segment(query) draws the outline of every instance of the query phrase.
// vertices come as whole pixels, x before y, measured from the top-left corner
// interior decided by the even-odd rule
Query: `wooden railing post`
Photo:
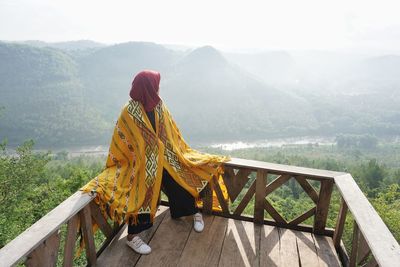
[[[86,255],[88,262],[89,266],[95,266],[97,258],[96,254],[96,250],[95,246],[93,233],[92,228],[92,221],[90,209],[89,205],[86,205],[79,213],[80,220],[82,228],[84,241],[85,243]]]
[[[40,267],[45,266],[49,267],[56,266],[59,246],[60,244],[60,237],[59,230],[58,230],[53,234],[38,247],[28,256],[25,265],[29,267]]]
[[[352,245],[351,255],[350,256],[349,267],[355,267],[357,262],[357,256],[359,240],[359,229],[357,224],[354,220],[353,232]]]
[[[333,240],[334,246],[336,250],[339,250],[345,222],[348,208],[346,202],[342,199],[339,213],[338,214],[337,221],[334,233]]]
[[[78,229],[79,219],[78,215],[74,215],[68,222],[67,231],[65,242],[64,253],[64,261],[63,266],[66,267],[72,267],[73,265],[73,259],[75,246],[77,231]]]
[[[322,180],[321,182],[321,186],[319,194],[319,196],[316,208],[316,212],[314,222],[314,233],[319,234],[323,234],[326,224],[329,208],[333,186],[333,181],[331,180]]]
[[[266,192],[265,187],[266,189],[266,183],[265,178],[267,173],[264,169],[259,169],[258,171],[257,169],[256,186],[255,198],[254,213],[254,222],[260,224],[264,223],[264,212],[265,202]]]
[[[107,238],[111,238],[113,234],[113,230],[111,226],[109,225],[101,212],[101,211],[98,205],[93,201],[89,204],[92,218],[95,220],[100,229],[106,237]]]
[[[223,193],[220,187],[218,180],[214,175],[213,178],[213,185],[215,192],[217,196],[218,201],[220,204],[222,211],[223,214],[228,215],[229,215],[229,207],[227,202],[224,197]]]
[[[367,242],[361,232],[360,231],[359,238],[359,242],[357,254],[357,259],[358,257],[357,264],[363,266],[364,266],[364,262],[365,264],[368,260],[369,255],[370,256],[371,252]]]
[[[201,193],[202,195],[202,199],[203,203],[202,212],[209,215],[212,213],[212,206],[213,202],[212,197],[213,194],[210,183],[208,183]]]

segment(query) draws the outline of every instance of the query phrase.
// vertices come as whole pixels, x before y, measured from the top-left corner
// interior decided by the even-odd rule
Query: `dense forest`
[[[38,42],[12,43],[0,42],[0,249],[7,243],[94,177],[104,168],[105,156],[84,156],[73,157],[66,151],[72,147],[108,144],[116,117],[127,100],[131,81],[135,73],[146,68],[161,71],[161,94],[181,129],[186,140],[203,151],[250,159],[351,173],[362,190],[388,226],[396,239],[400,241],[400,97],[400,57],[392,55],[347,54],[317,51],[274,51],[255,53],[227,53],[208,46],[197,48],[180,48],[151,43],[135,42],[112,45],[105,45],[87,41],[53,44]],[[267,197],[285,219],[291,219],[314,204],[292,179]],[[208,146],[214,142],[248,141],[301,136],[323,136],[334,140],[332,145],[307,144],[276,147],[241,149],[228,151]],[[327,227],[334,227],[340,203],[339,193],[334,191]],[[352,228],[351,215],[347,218],[344,240],[349,250]],[[81,266],[85,260],[83,256],[74,262]],[[253,206],[249,205],[245,212],[252,213]],[[100,243],[101,235],[95,238]]]
[[[226,53],[209,46],[197,48],[177,49],[153,43],[133,42],[106,46],[93,42],[78,42],[51,44],[41,42],[11,43],[0,43],[0,106],[4,107],[4,116],[0,121],[0,140],[7,138],[10,145],[15,146],[30,138],[35,140],[37,147],[48,148],[87,145],[106,145],[120,109],[127,100],[131,82],[134,74],[143,69],[150,68],[161,72],[161,94],[188,140],[198,144],[224,141],[253,140],[277,137],[309,136],[316,135],[333,137],[340,134],[362,135],[366,133],[381,137],[392,137],[400,134],[400,92],[398,88],[400,73],[400,57],[393,55],[378,56],[374,55],[356,55],[318,51],[271,51],[256,53]]]
[[[51,153],[33,153],[34,141],[28,141],[17,148],[16,153],[11,153],[3,142],[0,149],[0,248],[76,191],[104,168],[105,156],[88,156],[70,157],[67,152]],[[330,170],[350,172],[355,179],[397,240],[400,241],[400,145],[380,143],[373,149],[346,148],[335,146],[303,145],[289,146],[278,148],[262,148],[243,149],[227,152],[219,149],[205,148],[200,150],[213,153],[226,154],[237,157]],[[314,204],[293,179],[267,197],[285,219],[291,219],[308,209]],[[334,190],[328,220],[328,227],[334,227],[340,203],[340,198],[338,192]],[[352,218],[348,215],[343,239],[349,250],[352,230]],[[78,265],[84,264],[84,254],[74,262]],[[253,214],[253,202],[244,211]],[[95,238],[99,243],[105,238],[99,235]],[[306,223],[313,223],[309,219]]]

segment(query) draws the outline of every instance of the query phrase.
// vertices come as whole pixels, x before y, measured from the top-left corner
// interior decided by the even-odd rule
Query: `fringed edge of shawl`
[[[117,208],[110,205],[101,201],[100,197],[98,192],[81,189],[82,193],[93,194],[97,194],[93,200],[98,205],[101,212],[103,216],[106,220],[109,219],[113,222],[119,225],[123,224],[123,223],[127,224],[136,225],[138,224],[138,219],[139,213],[135,212],[128,215],[118,213]],[[79,218],[78,223],[79,247],[75,254],[75,258],[78,258],[81,254],[85,246],[81,221]],[[95,221],[92,219],[92,231],[94,236],[99,228]],[[154,223],[154,219],[157,209],[158,211],[158,205],[155,211],[149,213],[150,217],[150,223]]]

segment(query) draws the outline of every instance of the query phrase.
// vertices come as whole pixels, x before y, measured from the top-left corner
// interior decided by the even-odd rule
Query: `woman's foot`
[[[204,227],[204,222],[202,216],[202,214],[201,213],[197,213],[193,215],[194,223],[194,230],[199,233],[203,231]]]
[[[140,254],[147,254],[151,253],[151,249],[149,245],[148,245],[138,236],[134,236],[131,240],[127,239],[126,244],[136,252]]]

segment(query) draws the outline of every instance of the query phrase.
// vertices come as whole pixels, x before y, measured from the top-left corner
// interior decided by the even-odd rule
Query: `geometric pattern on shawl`
[[[118,223],[127,222],[137,223],[137,215],[143,213],[149,214],[152,221],[157,209],[157,201],[160,191],[163,167],[167,170],[175,181],[197,199],[200,192],[215,175],[218,179],[223,171],[221,164],[230,159],[227,157],[208,154],[191,149],[184,140],[177,126],[162,100],[155,108],[156,131],[154,131],[141,103],[131,99],[123,109],[116,124],[110,145],[109,153],[104,171],[83,187],[82,192],[96,192],[95,201],[99,206],[103,214]],[[213,207],[219,209],[217,201]]]

